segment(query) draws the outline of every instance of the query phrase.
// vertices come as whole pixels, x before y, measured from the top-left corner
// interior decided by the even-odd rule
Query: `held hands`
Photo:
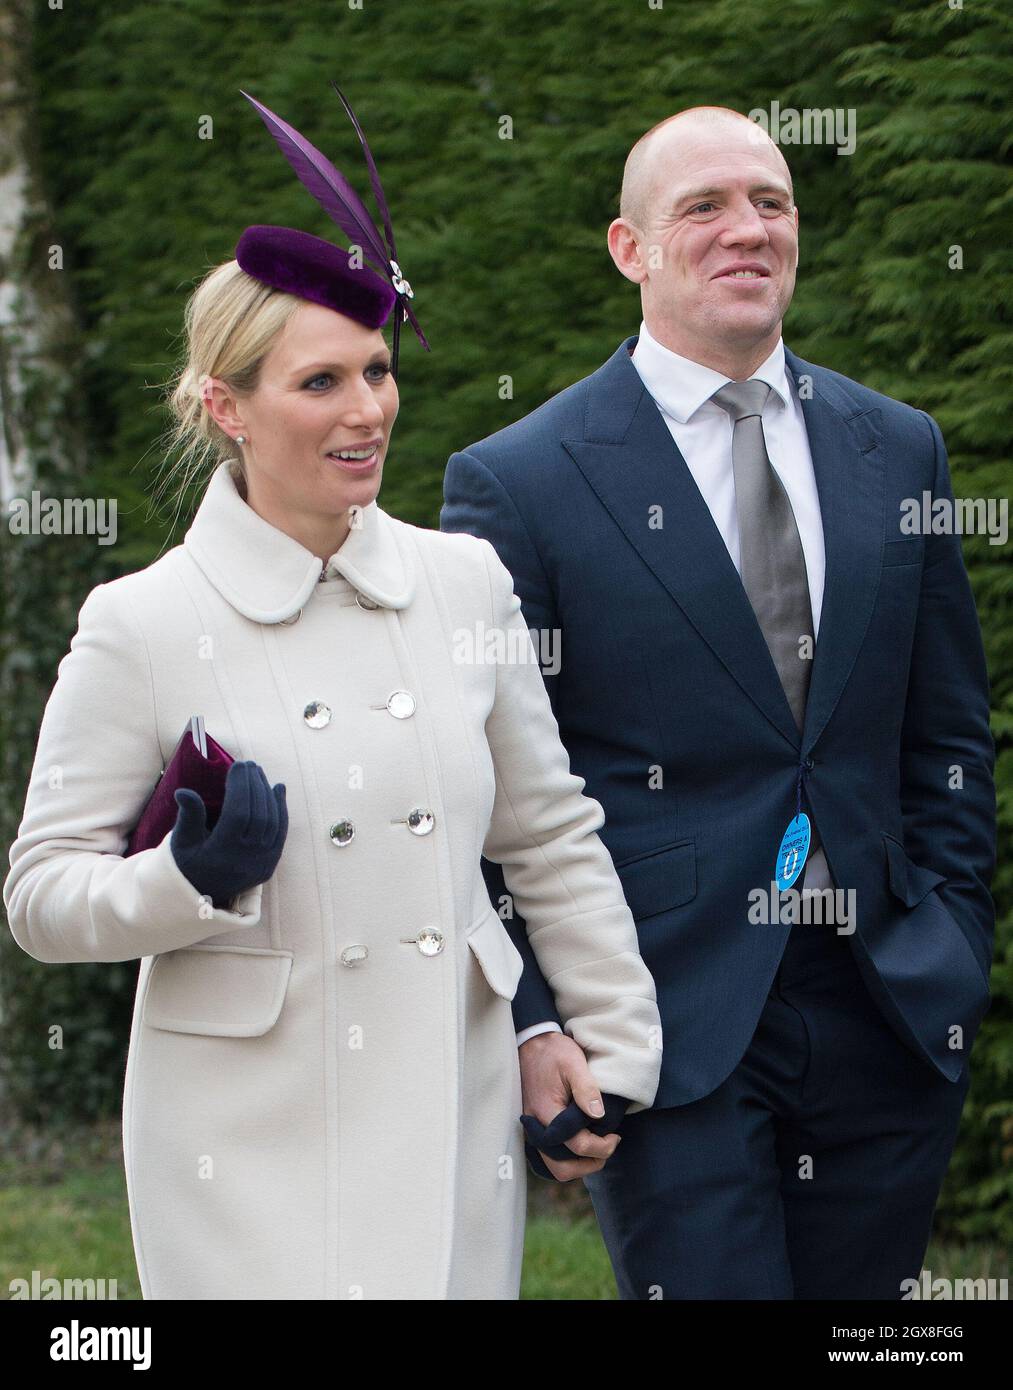
[[[170,845],[176,864],[199,893],[211,898],[216,907],[224,907],[238,894],[269,879],[277,866],[288,831],[288,816],[284,783],[272,789],[261,767],[254,761],[239,761],[229,767],[222,810],[211,832],[207,828],[205,803],[197,792],[186,788],[176,789],[174,796],[179,810]]]
[[[626,1098],[600,1093],[591,1075],[583,1050],[567,1035],[554,1032],[538,1034],[520,1046],[520,1058],[524,1114],[520,1117],[527,1137],[526,1152],[531,1169],[539,1176],[565,1182],[600,1170],[622,1140],[615,1132],[630,1103]]]

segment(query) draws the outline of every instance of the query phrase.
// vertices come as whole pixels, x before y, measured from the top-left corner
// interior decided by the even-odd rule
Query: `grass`
[[[33,1270],[38,1270],[41,1278],[115,1280],[118,1299],[138,1299],[140,1294],[131,1241],[124,1176],[120,1161],[108,1160],[90,1168],[77,1171],[59,1181],[16,1183],[0,1187],[0,1298],[9,1298],[12,1279],[31,1279]],[[609,1260],[592,1214],[573,1218],[534,1213],[527,1224],[522,1298],[529,1299],[608,1299],[617,1297]]]
[[[0,1188],[0,1297],[9,1298],[10,1281],[16,1278],[31,1280],[33,1270],[39,1270],[41,1278],[115,1280],[118,1299],[140,1299],[129,1225],[125,1181],[120,1164],[108,1163],[96,1169],[73,1174],[60,1183],[39,1186],[26,1184]]]
[[[118,1299],[138,1299],[140,1294],[131,1241],[118,1124],[93,1127],[76,1144],[72,1135],[53,1147],[8,1146],[8,1156],[0,1162],[0,1298],[9,1298],[12,1279],[30,1279],[36,1269],[41,1278],[115,1280]],[[521,1297],[526,1300],[614,1300],[617,1296],[614,1278],[587,1193],[579,1183],[556,1188],[531,1177]],[[934,1278],[1010,1278],[1009,1260],[988,1244],[949,1246],[931,1244],[924,1263]]]

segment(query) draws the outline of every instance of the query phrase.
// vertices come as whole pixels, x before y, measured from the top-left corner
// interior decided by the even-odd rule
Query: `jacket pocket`
[[[920,536],[911,536],[886,541],[884,545],[882,565],[886,567],[916,563],[922,560],[924,552],[924,538]]]
[[[643,854],[615,865],[629,907],[634,917],[638,921],[684,904],[694,897],[697,890],[695,840],[684,840]]]
[[[937,885],[945,881],[945,876],[915,864],[908,857],[901,843],[894,836],[881,831],[886,849],[890,887],[894,894],[909,907],[915,906]]]
[[[147,1026],[169,1031],[227,1037],[261,1036],[272,1028],[280,1015],[292,967],[293,952],[240,946],[201,945],[157,955],[149,974],[141,1018]]]
[[[467,934],[467,943],[476,957],[488,983],[495,993],[508,1000],[513,1000],[523,969],[523,959],[511,940],[507,931],[491,908]]]

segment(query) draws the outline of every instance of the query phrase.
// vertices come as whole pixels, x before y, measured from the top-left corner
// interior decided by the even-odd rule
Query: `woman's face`
[[[390,353],[379,330],[370,329],[329,308],[306,302],[296,310],[263,361],[258,388],[251,396],[226,397],[229,406],[213,413],[230,435],[245,435],[242,455],[247,481],[247,501],[260,513],[319,552],[333,534],[344,538],[350,508],[368,506],[377,496],[390,435],[400,398],[389,368]],[[352,450],[353,458],[336,457]]]

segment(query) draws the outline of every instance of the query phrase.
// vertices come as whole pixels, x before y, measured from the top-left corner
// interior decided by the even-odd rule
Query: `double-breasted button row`
[[[410,832],[418,837],[430,834],[435,826],[435,816],[431,810],[417,807],[412,809],[406,817],[392,819],[391,825],[406,825]],[[346,818],[330,825],[328,833],[332,843],[339,847],[344,847],[351,843],[355,835],[355,825],[350,819]]]
[[[414,944],[422,955],[431,957],[439,954],[445,949],[446,939],[438,929],[431,927],[424,927],[413,938],[401,938],[401,944]],[[352,943],[341,950],[339,958],[343,966],[353,967],[362,963],[368,958],[368,947],[361,943]]]
[[[407,719],[414,715],[417,705],[414,695],[408,690],[397,690],[390,694],[384,704],[372,708],[386,711],[395,719]],[[422,836],[430,834],[435,826],[435,816],[429,808],[414,807],[404,817],[393,819],[392,824],[405,825],[413,835]],[[402,938],[402,944],[414,944],[422,955],[431,956],[441,953],[445,945],[445,938],[436,928],[426,927],[411,938]],[[303,719],[309,729],[323,729],[330,723],[333,713],[331,707],[322,700],[313,700],[304,707]],[[337,848],[347,847],[355,839],[355,824],[346,817],[329,826],[329,838]],[[342,949],[339,957],[342,965],[348,967],[359,965],[368,958],[368,949],[363,943],[352,943]],[[363,608],[375,608],[379,606],[358,592],[355,601]]]
[[[416,711],[417,703],[412,693],[405,690],[398,690],[390,694],[383,705],[373,706],[374,709],[385,709],[393,718],[404,719],[411,717]],[[303,720],[310,729],[321,729],[329,725],[333,712],[331,707],[321,700],[312,700],[304,707]]]

